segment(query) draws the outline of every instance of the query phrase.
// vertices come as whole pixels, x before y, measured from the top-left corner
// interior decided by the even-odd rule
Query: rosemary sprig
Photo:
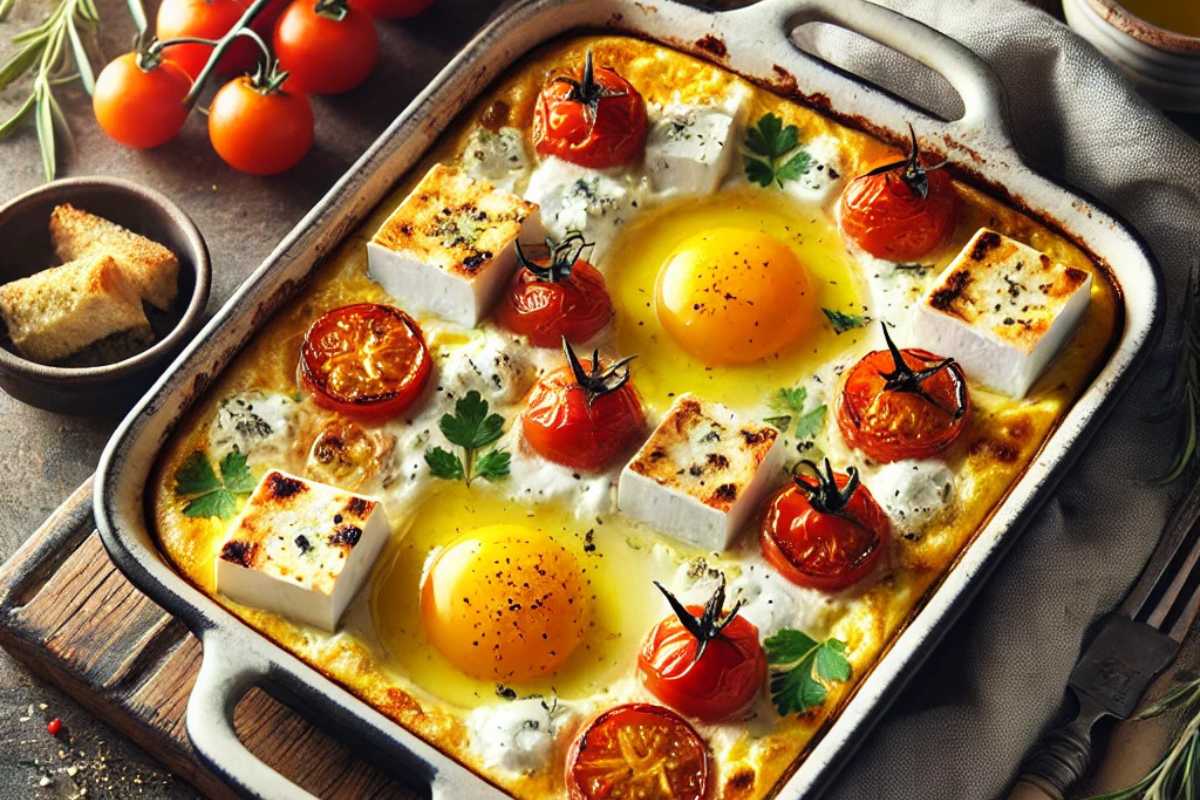
[[[1177,359],[1162,393],[1164,398],[1160,411],[1147,417],[1150,421],[1161,422],[1181,418],[1182,429],[1172,463],[1165,473],[1153,481],[1159,484],[1168,484],[1193,471],[1197,461],[1200,432],[1200,259],[1196,259],[1190,271],[1183,308],[1180,316],[1177,349]]]
[[[1187,721],[1166,753],[1154,768],[1136,783],[1119,790],[1091,797],[1087,800],[1177,800],[1181,798],[1192,800],[1200,796],[1200,677],[1178,684],[1158,701],[1141,711],[1134,719],[1147,719],[1175,710]]]
[[[90,95],[94,88],[94,74],[81,32],[94,35],[100,19],[94,0],[60,0],[41,23],[19,33],[11,39],[17,50],[0,68],[0,90],[5,89],[16,80],[33,71],[32,87],[27,98],[8,119],[0,123],[0,139],[8,137],[32,115],[39,141],[43,168],[47,180],[52,180],[56,172],[58,156],[57,137],[60,133],[69,141],[70,130],[54,92],[56,85],[78,79]],[[11,11],[16,0],[0,0],[0,20]]]

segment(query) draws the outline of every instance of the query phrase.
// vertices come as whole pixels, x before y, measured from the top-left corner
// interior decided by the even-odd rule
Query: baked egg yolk
[[[696,234],[684,241],[659,272],[655,290],[657,316],[664,329],[689,353],[710,365],[750,364],[791,347],[815,326],[818,309],[809,273],[793,250],[766,232],[738,227],[722,227]]]
[[[647,632],[647,621],[660,618],[666,606],[652,581],[669,582],[683,560],[699,555],[617,515],[577,517],[569,504],[553,501],[532,504],[505,496],[490,485],[440,481],[392,523],[397,533],[382,552],[369,586],[371,626],[359,629],[388,672],[403,676],[416,688],[465,709],[496,703],[498,683],[524,697],[536,694],[568,700],[594,696],[628,675]],[[538,564],[548,575],[533,577],[553,583],[553,595],[546,598],[511,595],[496,571],[514,572],[518,562]],[[492,620],[463,609],[439,602],[456,593],[475,604],[491,602],[506,630],[489,631]],[[503,640],[510,644],[499,663],[485,644]],[[572,595],[550,579],[550,567],[577,592]],[[488,634],[477,649],[472,625],[488,622],[479,630]],[[530,626],[533,636],[516,637],[513,622]],[[534,595],[534,580],[526,590],[523,576],[514,588]],[[495,677],[524,670],[527,679]],[[469,561],[485,569],[471,576]],[[523,606],[519,611],[509,609],[509,598]],[[428,584],[432,602],[422,602]]]
[[[456,667],[474,678],[504,682],[523,682],[558,671],[584,638],[591,617],[587,579],[576,557],[544,533],[517,525],[502,524],[479,528],[448,545],[433,559],[421,586],[421,615],[429,641]]]
[[[866,317],[866,286],[827,209],[774,190],[736,186],[702,197],[680,197],[651,208],[624,225],[601,262],[614,305],[615,352],[638,355],[632,367],[633,382],[648,410],[661,414],[680,393],[692,392],[742,411],[758,408],[781,387],[793,387],[811,378],[822,366],[854,348],[868,331],[867,326],[837,333],[821,309]]]

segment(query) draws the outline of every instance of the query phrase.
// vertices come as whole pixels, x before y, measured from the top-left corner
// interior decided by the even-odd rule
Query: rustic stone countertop
[[[75,140],[60,164],[61,176],[115,175],[143,183],[171,196],[192,216],[208,240],[214,270],[210,315],[479,26],[499,3],[486,0],[436,0],[434,9],[416,20],[381,25],[381,65],[364,86],[344,96],[315,101],[317,146],[300,166],[284,176],[265,179],[242,175],[226,167],[210,149],[203,117],[195,114],[178,140],[151,152],[127,151],[108,140],[95,125],[87,96],[74,84],[57,89]],[[41,682],[0,650],[0,798],[144,797],[191,798],[195,793],[54,688]],[[58,415],[28,407],[0,393],[0,456],[6,488],[0,495],[0,562],[7,558],[59,503],[89,475],[117,419]],[[0,202],[44,181],[36,138],[31,124],[0,145]],[[1145,769],[1163,743],[1164,731],[1146,725],[1119,730],[1114,740],[1123,757],[1109,760],[1103,784],[1114,786]],[[128,48],[134,31],[123,0],[98,0],[103,32],[93,50],[97,66]],[[43,17],[50,0],[17,0],[14,15],[0,26],[0,60],[14,52],[8,37]],[[27,82],[8,88],[0,98],[0,117],[6,118],[25,97]],[[64,734],[57,739],[46,733],[45,722],[55,716],[64,720]],[[923,699],[906,696],[897,703],[901,710]],[[1183,119],[1185,127],[1200,133],[1198,121]]]

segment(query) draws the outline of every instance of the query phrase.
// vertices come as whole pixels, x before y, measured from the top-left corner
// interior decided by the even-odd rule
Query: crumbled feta
[[[807,203],[824,204],[836,196],[843,182],[843,171],[841,151],[842,147],[837,138],[832,136],[819,136],[803,144],[803,149],[809,156],[808,168],[797,179],[784,182],[783,188],[785,192]]]
[[[292,398],[283,394],[258,391],[248,391],[227,398],[220,403],[209,437],[210,451],[218,461],[234,449],[243,454],[251,465],[269,462],[279,463],[283,459],[294,438],[295,428],[295,416],[298,405]]]
[[[361,496],[273,469],[263,476],[221,543],[216,561],[216,589],[231,599],[331,631],[336,629],[341,615],[365,579],[391,531],[380,499]]]
[[[568,728],[575,715],[574,711],[561,702],[535,698],[526,698],[474,709],[466,719],[470,746],[481,758],[485,767],[517,773],[528,773],[540,771],[549,765],[557,736],[561,730]]]
[[[485,316],[516,268],[515,243],[519,239],[540,240],[544,235],[537,206],[450,166],[435,164],[368,242],[368,274],[406,310],[429,313],[465,327],[473,327]]]
[[[1036,249],[987,228],[980,229],[925,294],[917,308],[914,326],[917,341],[957,360],[971,379],[1017,398],[1023,397],[1057,352],[1072,335],[1089,303],[1092,278],[1088,272],[1057,263]]]
[[[524,195],[525,199],[540,205],[542,222],[547,232],[555,238],[561,238],[571,231],[580,231],[594,245],[593,254],[597,259],[613,238],[618,228],[631,218],[641,202],[642,189],[630,177],[586,168],[549,156],[533,170]]]
[[[503,127],[496,131],[480,126],[472,130],[461,157],[464,169],[474,177],[487,180],[500,189],[511,192],[515,190],[516,184],[528,174],[529,162],[522,132],[513,127]]]
[[[944,462],[934,459],[922,460],[903,460],[890,463],[880,468],[869,477],[869,489],[888,514],[897,530],[901,532],[918,532],[939,515],[950,503],[953,496],[954,475]]]
[[[520,348],[513,346],[514,338],[492,329],[487,329],[462,346],[446,350],[439,360],[436,379],[439,391],[457,399],[470,390],[477,390],[490,404],[507,404],[515,402],[525,394],[534,377],[532,366]]]

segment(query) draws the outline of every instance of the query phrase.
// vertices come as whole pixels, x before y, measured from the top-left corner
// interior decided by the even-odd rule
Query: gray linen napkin
[[[1117,603],[1151,553],[1174,497],[1183,487],[1169,491],[1146,484],[1142,479],[1162,472],[1180,432],[1173,425],[1149,425],[1143,418],[1159,398],[1174,336],[1170,326],[1158,352],[1033,525],[1024,534],[978,598],[828,792],[832,798],[980,798],[1000,796],[1027,747],[1059,709],[1065,684],[1088,622]],[[885,3],[958,39],[992,64],[1007,90],[1013,128],[1019,149],[1033,169],[1102,199],[1146,237],[1164,269],[1169,315],[1179,307],[1189,262],[1198,252],[1195,229],[1200,218],[1200,147],[1133,92],[1116,69],[1086,42],[1046,14],[1014,0],[881,0]],[[915,64],[856,36],[825,26],[810,26],[800,33],[806,47],[862,76],[873,76],[928,108],[944,112],[962,108],[946,84]]]

